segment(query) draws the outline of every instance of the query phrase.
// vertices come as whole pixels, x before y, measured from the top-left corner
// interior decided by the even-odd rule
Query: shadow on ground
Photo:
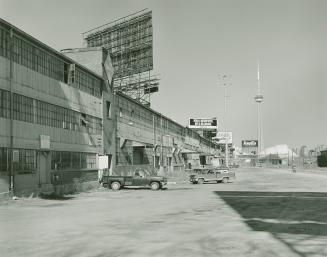
[[[53,193],[54,194],[41,194],[40,193],[39,198],[47,200],[70,200],[75,198],[71,196],[57,195]]]
[[[190,190],[194,190],[194,188],[185,187],[179,188],[168,187],[162,188],[158,190],[152,190],[151,188],[145,187],[124,187],[119,190],[117,190],[117,192],[122,191],[160,191],[167,191]],[[104,187],[104,188],[113,192],[115,191],[110,188],[106,187]]]
[[[293,251],[299,255],[304,257],[313,255],[318,256],[327,256],[327,251],[326,247],[319,244],[320,241],[327,245],[327,193],[317,192],[262,192],[240,191],[217,191],[216,194],[241,215],[247,225],[254,231],[259,231],[270,232],[276,238],[288,246]],[[316,250],[320,249],[319,252],[312,251],[313,246],[319,246]],[[310,252],[305,249],[304,244],[310,248]],[[298,244],[300,237],[302,241],[302,246]]]

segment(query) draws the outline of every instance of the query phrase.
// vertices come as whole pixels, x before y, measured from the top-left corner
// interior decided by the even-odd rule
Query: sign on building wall
[[[190,118],[189,121],[189,128],[194,129],[198,129],[196,128],[203,129],[217,129],[217,118],[210,118],[212,119],[204,118]]]
[[[226,141],[225,141],[227,137],[227,142],[228,144],[232,144],[233,140],[232,139],[232,132],[217,132],[217,136],[216,139],[217,139],[219,144],[225,144]]]
[[[19,150],[13,150],[12,152],[12,156],[13,162],[14,162],[18,163],[19,161]]]
[[[258,140],[242,140],[242,147],[258,147]]]
[[[40,135],[40,149],[43,150],[50,150],[50,136],[46,135]]]

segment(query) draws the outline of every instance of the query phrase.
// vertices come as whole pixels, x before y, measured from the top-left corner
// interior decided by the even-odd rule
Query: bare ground
[[[58,199],[24,199],[3,203],[0,207],[0,242],[1,256],[37,256],[52,257],[65,256],[69,257],[80,256],[108,256],[112,257],[119,256],[179,256],[247,256],[251,257],[276,256],[300,256],[304,257],[315,256],[327,256],[327,182],[327,175],[323,173],[292,173],[286,170],[260,169],[237,169],[237,179],[234,183],[195,185],[181,182],[169,185],[169,190],[159,191],[126,189],[118,192],[102,189]]]

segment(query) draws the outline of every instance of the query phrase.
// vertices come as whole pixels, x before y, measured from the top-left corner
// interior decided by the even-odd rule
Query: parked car
[[[227,183],[232,180],[235,179],[235,172],[226,167],[220,167],[211,170],[207,170],[199,171],[195,174],[190,175],[190,182],[194,184],[201,184],[210,182],[223,183]]]
[[[152,175],[151,175],[146,172],[142,170],[136,170],[133,175],[129,176],[112,176],[104,175],[101,180],[100,182],[102,182],[103,186],[107,186],[114,190],[118,190],[124,187],[149,187],[153,190],[157,190],[165,188],[167,184],[167,178],[162,176]]]
[[[231,168],[239,168],[239,164],[235,163],[230,163],[229,166]]]

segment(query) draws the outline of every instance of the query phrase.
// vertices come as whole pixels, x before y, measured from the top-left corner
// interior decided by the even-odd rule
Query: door
[[[200,158],[200,165],[206,165],[206,156],[201,155]]]
[[[172,165],[172,157],[167,157],[167,163],[168,167],[171,167]]]
[[[107,154],[108,160],[108,169],[109,175],[112,175],[112,168],[111,170],[112,162],[112,155],[111,154]]]
[[[133,147],[133,164],[135,165],[144,164],[144,147]]]
[[[217,170],[216,175],[217,180],[222,180],[223,176],[221,172],[222,171],[218,171]]]
[[[39,185],[46,184],[47,182],[47,153],[45,152],[38,152],[38,165],[39,181]]]
[[[142,170],[138,170],[140,171],[135,171],[135,173],[133,177],[133,186],[143,186],[147,185],[148,181],[148,180],[144,171]]]

